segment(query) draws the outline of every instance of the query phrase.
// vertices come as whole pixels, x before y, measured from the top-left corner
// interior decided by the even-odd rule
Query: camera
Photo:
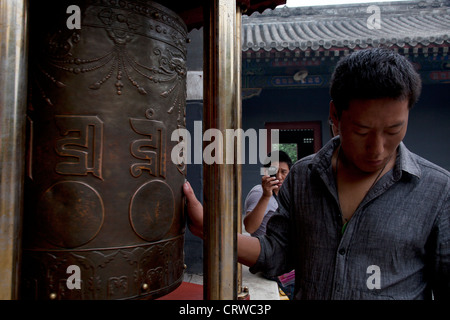
[[[276,177],[277,171],[278,173],[278,168],[276,167],[273,166],[269,167],[262,167],[260,171],[261,173],[261,175],[269,175],[271,177]]]

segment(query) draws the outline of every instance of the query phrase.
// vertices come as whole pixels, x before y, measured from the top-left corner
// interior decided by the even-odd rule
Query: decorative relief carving
[[[183,271],[183,236],[178,237],[152,244],[125,248],[113,248],[102,250],[70,251],[27,251],[24,257],[22,291],[24,299],[117,299],[132,298],[144,294],[158,296],[170,290],[171,286],[182,281]],[[69,290],[65,282],[69,276],[66,272],[68,265],[76,265],[80,267],[81,273],[81,290]],[[147,284],[148,288],[143,291],[143,284]]]
[[[129,287],[128,278],[127,276],[122,276],[120,277],[112,277],[108,279],[108,291],[107,295],[108,299],[114,298],[116,296],[120,297],[128,294]]]
[[[100,78],[89,85],[90,90],[98,90],[105,83],[114,76],[116,80],[114,84],[118,95],[122,95],[125,80],[136,88],[140,94],[146,95],[147,91],[136,77],[140,76],[155,83],[169,82],[172,87],[160,93],[162,97],[168,97],[175,88],[175,97],[170,112],[171,113],[175,107],[179,107],[179,123],[183,122],[180,106],[184,106],[186,95],[186,88],[180,88],[187,74],[185,62],[186,58],[186,31],[181,31],[173,19],[157,10],[148,15],[149,10],[144,10],[144,14],[153,17],[154,24],[143,20],[140,14],[130,13],[121,9],[103,8],[97,14],[97,20],[104,29],[108,37],[113,43],[113,47],[106,52],[95,57],[76,57],[72,52],[75,46],[80,43],[81,35],[80,30],[68,32],[62,28],[55,34],[49,37],[45,59],[39,59],[37,70],[39,74],[59,88],[63,88],[67,85],[56,78],[48,68],[70,73],[77,75],[95,71],[106,70]],[[140,62],[129,52],[127,45],[139,36],[157,37],[157,33],[168,37],[176,49],[182,50],[177,53],[173,50],[157,48],[152,51],[159,63],[158,67],[150,66]],[[35,75],[35,85],[43,98],[50,105],[54,105],[39,83],[39,78]],[[156,60],[150,56],[151,61]]]
[[[155,49],[154,54],[160,57],[159,62],[159,67],[156,71],[158,74],[166,76],[168,78],[160,78],[153,81],[158,82],[170,82],[171,84],[170,88],[159,95],[166,98],[173,93],[174,98],[169,109],[168,109],[167,113],[171,114],[176,108],[178,129],[186,126],[185,117],[185,106],[187,94],[186,93],[186,80],[187,72],[185,64],[185,57],[179,54],[177,54],[168,49],[163,52],[159,49]]]
[[[166,176],[166,129],[164,123],[161,121],[130,118],[130,125],[134,132],[147,137],[148,138],[135,140],[131,143],[130,150],[131,154],[137,159],[147,161],[144,163],[136,163],[131,166],[130,170],[133,177],[138,177],[142,175],[143,170],[147,171],[150,175],[164,177]]]
[[[134,231],[142,238],[148,241],[153,241],[160,240],[169,230],[173,222],[175,211],[175,199],[172,190],[168,184],[163,181],[153,180],[142,185],[135,193],[132,197],[130,204],[130,221]]]
[[[164,12],[163,7],[150,1],[102,0],[83,0],[82,26],[81,30],[69,30],[48,19],[49,23],[42,26],[34,24],[33,45],[30,65],[33,91],[29,106],[30,122],[29,166],[26,192],[27,208],[24,214],[27,233],[24,237],[22,291],[26,297],[42,299],[117,299],[159,296],[172,290],[182,281],[183,265],[184,225],[179,187],[184,180],[167,158],[167,130],[185,126],[186,70],[185,31],[176,18]],[[69,277],[65,270],[72,264],[80,266],[82,290],[68,290],[65,280]],[[53,16],[56,8],[45,8],[38,12],[47,18]],[[57,2],[61,8],[69,2]],[[116,225],[125,227],[122,233]]]
[[[145,280],[143,280],[147,283],[151,284],[151,288],[158,288],[163,287],[166,281],[163,267],[155,267],[157,268],[147,270]]]
[[[60,131],[62,138],[56,141],[56,151],[59,156],[66,157],[67,161],[63,161],[56,164],[56,172],[63,175],[86,175],[90,173],[94,176],[102,180],[102,167],[103,133],[103,122],[96,116],[57,115],[55,118],[56,124]],[[77,159],[77,161],[68,161],[70,159]]]
[[[149,1],[145,3],[141,1],[137,4],[136,1],[124,0],[109,0],[108,5],[115,10],[124,10],[138,16],[144,16],[147,23],[144,30],[138,30],[143,33],[148,32],[145,34],[152,33],[155,29],[158,33],[169,34],[173,42],[185,52],[186,48],[186,43],[187,29],[181,19],[182,18],[177,18],[172,14],[166,12],[165,8],[154,2]],[[94,5],[101,5],[101,0],[91,0],[90,3]]]
[[[67,248],[74,248],[85,244],[94,238],[99,231],[103,223],[104,211],[103,201],[97,191],[90,186],[82,182],[74,181],[62,181],[54,184],[47,190],[44,193],[40,199],[37,206],[38,229],[44,238],[51,243],[57,246]]]

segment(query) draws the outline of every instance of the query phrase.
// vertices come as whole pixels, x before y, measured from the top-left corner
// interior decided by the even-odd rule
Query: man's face
[[[389,98],[384,98],[380,99],[364,100],[355,99],[350,101],[348,109],[343,111],[339,120],[333,103],[331,103],[331,115],[333,122],[338,124],[339,132],[341,141],[342,151],[347,160],[355,167],[359,170],[366,173],[372,173],[381,170],[394,152],[406,134],[409,112],[407,100],[396,100]]]
[[[272,166],[276,167],[278,169],[276,175],[276,179],[279,180],[279,183],[277,184],[278,188],[281,188],[281,186],[288,174],[290,170],[288,164],[285,162],[273,162]]]

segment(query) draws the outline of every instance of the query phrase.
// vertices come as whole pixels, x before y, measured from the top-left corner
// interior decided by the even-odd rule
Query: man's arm
[[[188,181],[183,186],[183,191],[187,199],[188,225],[191,232],[196,236],[204,239],[203,230],[203,207],[196,197]],[[253,266],[256,262],[259,256],[261,248],[259,240],[256,238],[240,234],[239,233],[237,238],[238,258],[238,262],[248,266]]]
[[[261,248],[260,243],[258,238],[253,237],[241,234],[238,234],[237,242],[238,252],[238,262],[247,266],[251,267],[256,263],[258,258],[260,254]]]
[[[434,296],[434,300],[446,301],[450,301],[450,197],[447,197],[447,199],[444,210],[436,221],[435,232],[435,244],[433,250],[435,252],[434,259],[434,269],[432,273],[432,288]]]
[[[275,177],[263,176],[261,185],[263,192],[255,207],[251,211],[247,212],[244,218],[244,224],[245,228],[248,233],[254,233],[260,226],[264,218],[270,199],[272,196],[273,190],[275,190],[279,187],[277,185],[278,181]]]

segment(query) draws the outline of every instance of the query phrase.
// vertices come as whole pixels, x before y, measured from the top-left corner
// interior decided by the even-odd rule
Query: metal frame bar
[[[237,300],[237,200],[238,186],[240,182],[240,170],[237,170],[234,164],[214,164],[203,164],[204,185],[203,185],[205,222],[204,227],[204,298],[208,300]],[[204,98],[203,127],[205,131],[211,128],[220,129],[224,138],[219,148],[226,156],[226,129],[235,129],[239,126],[240,112],[239,106],[240,96],[236,87],[240,85],[238,69],[240,64],[241,55],[237,53],[236,0],[215,0],[208,2],[204,14]]]
[[[0,5],[0,137],[0,264],[0,300],[18,298],[18,278],[20,265],[21,225],[23,207],[23,191],[25,147],[26,106],[27,96],[27,65],[28,55],[27,32],[28,2],[24,0],[1,0]]]

